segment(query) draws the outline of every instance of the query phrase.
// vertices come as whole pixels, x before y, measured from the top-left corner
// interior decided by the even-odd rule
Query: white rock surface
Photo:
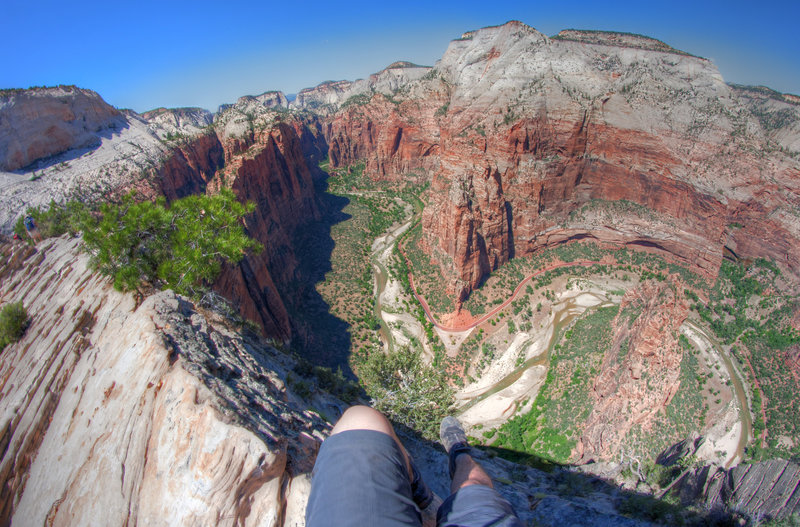
[[[361,95],[368,96],[375,92],[390,96],[395,95],[399,90],[407,89],[412,82],[421,79],[430,72],[432,68],[405,62],[396,62],[379,72],[372,75],[366,79],[359,79],[355,81],[327,81],[313,88],[308,88],[300,91],[295,100],[290,103],[289,107],[295,109],[309,109],[323,114],[327,111],[333,111],[352,97]]]
[[[59,86],[48,88],[33,88],[26,90],[0,90],[0,170],[15,170],[28,165],[39,159],[59,154],[69,149],[89,147],[97,144],[99,135],[105,135],[118,128],[124,120],[123,115],[104,101],[97,93],[72,86]]]
[[[301,475],[310,472],[317,444],[328,426],[314,414],[290,405],[281,377],[286,375],[287,359],[274,350],[257,346],[194,312],[186,301],[167,291],[150,296],[138,307],[131,295],[115,292],[107,280],[89,273],[86,257],[77,253],[77,240],[47,240],[34,251],[20,244],[3,247],[1,302],[22,300],[33,321],[21,341],[6,348],[0,359],[0,411],[4,449],[0,467],[3,482],[1,523],[17,525],[302,525],[307,488]]]

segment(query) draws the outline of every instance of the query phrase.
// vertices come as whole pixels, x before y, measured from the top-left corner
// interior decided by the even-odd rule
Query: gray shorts
[[[412,498],[411,484],[401,451],[393,439],[384,433],[368,430],[350,430],[330,437],[324,441],[317,458],[313,472],[311,491],[306,510],[306,527],[356,527],[373,526],[380,527],[421,526],[421,515]],[[442,527],[511,527],[522,526],[507,501],[491,488],[479,484],[463,488],[446,500],[438,511],[438,525]]]

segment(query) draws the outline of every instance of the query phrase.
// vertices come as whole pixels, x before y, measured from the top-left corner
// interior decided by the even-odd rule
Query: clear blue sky
[[[779,91],[800,94],[800,1],[719,1],[615,2],[583,1],[426,0],[350,2],[190,1],[149,0],[81,1],[4,0],[0,9],[0,88],[72,84],[98,91],[112,105],[143,111],[160,106],[198,106],[215,110],[220,103],[233,102],[238,96],[275,90],[293,93],[326,80],[362,78],[400,59],[431,65],[442,55],[450,41],[466,31],[518,19],[550,36],[565,28],[615,30],[646,34],[691,53],[713,59],[728,82],[766,85]]]

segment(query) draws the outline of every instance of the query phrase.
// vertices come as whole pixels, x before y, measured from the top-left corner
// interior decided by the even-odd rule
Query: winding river
[[[590,306],[578,305],[575,296],[552,306],[554,311],[548,341],[543,351],[528,359],[498,381],[475,396],[458,409],[458,413],[462,414],[477,404],[513,385],[520,380],[525,372],[534,367],[541,366],[548,367],[551,352],[562,330],[588,309],[615,305],[603,296],[592,294],[598,302]],[[391,353],[395,348],[391,331],[383,316],[381,297],[386,288],[388,280],[388,272],[380,260],[385,253],[393,248],[399,238],[413,223],[421,211],[421,207],[414,203],[414,213],[410,219],[402,224],[393,227],[373,243],[371,257],[375,276],[374,297],[374,314],[380,325],[380,337]],[[737,459],[742,459],[749,439],[752,435],[752,421],[747,396],[743,382],[730,357],[715,340],[695,324],[687,321],[687,326],[707,344],[721,360],[729,375],[738,406],[741,431],[735,454],[726,465],[730,465]],[[543,269],[533,275],[523,279],[509,298],[489,314],[471,324],[469,328],[448,328],[440,326],[428,309],[425,309],[426,316],[435,325],[446,332],[451,331],[463,331],[478,325],[509,304],[521,290],[523,285],[535,276],[549,269]],[[598,263],[580,261],[567,264],[584,266]],[[414,291],[423,308],[427,308],[427,304]],[[522,345],[529,345],[530,340]]]

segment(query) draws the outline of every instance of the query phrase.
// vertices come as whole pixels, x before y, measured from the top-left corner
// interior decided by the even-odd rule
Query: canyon
[[[296,360],[220,313],[200,307],[170,291],[157,292],[138,304],[131,294],[116,292],[108,280],[93,273],[77,238],[52,238],[34,248],[5,240],[0,245],[0,294],[4,300],[23,298],[30,313],[35,313],[24,338],[4,351],[0,359],[3,431],[0,467],[4,482],[0,499],[0,525],[53,525],[149,523],[175,525],[232,525],[303,526],[312,469],[320,442],[330,433],[331,423],[348,405],[311,383],[311,394],[300,394]],[[599,525],[645,526],[649,523],[623,517],[616,511],[614,487],[597,485],[590,498],[560,496],[561,475],[549,474],[479,453],[475,454],[523,520],[555,526],[564,517]],[[404,434],[400,435],[433,491],[446,497],[449,486],[446,454],[426,441]]]
[[[520,22],[463,33],[432,68],[400,61],[363,80],[327,82],[300,92],[292,101],[278,91],[243,97],[213,113],[198,108],[158,109],[143,113],[115,109],[90,90],[64,86],[0,92],[0,231],[8,235],[25,209],[76,199],[92,203],[134,191],[140,199],[175,198],[227,188],[256,205],[244,226],[266,249],[224,269],[213,288],[261,333],[251,335],[222,316],[166,291],[138,303],[91,273],[75,239],[49,240],[32,249],[15,242],[3,245],[2,302],[22,299],[36,315],[25,339],[2,354],[4,424],[2,524],[24,517],[31,523],[81,523],[102,509],[112,523],[170,518],[170,523],[207,523],[300,525],[315,450],[345,404],[312,384],[312,402],[296,386],[296,359],[274,348],[287,348],[319,364],[347,369],[353,331],[344,327],[332,353],[307,320],[331,316],[316,286],[331,265],[333,225],[346,221],[343,202],[330,198],[332,180],[358,167],[369,189],[350,188],[350,198],[384,188],[417,188],[423,209],[392,225],[377,263],[392,266],[392,247],[414,223],[420,230],[419,245],[452,305],[428,314],[456,325],[434,329],[448,360],[456,360],[465,343],[480,332],[498,351],[481,380],[477,351],[463,371],[462,399],[482,397],[472,412],[475,435],[530,410],[543,385],[548,358],[569,327],[602,304],[619,306],[611,341],[590,384],[592,404],[570,456],[573,463],[597,462],[595,475],[621,454],[631,428],[651,430],[681,388],[682,335],[691,337],[696,318],[686,291],[714,287],[725,262],[774,261],[789,308],[789,327],[800,331],[800,240],[800,106],[796,96],[726,83],[712,62],[639,35],[570,30],[548,37]],[[692,273],[701,285],[688,287],[676,273],[655,281],[640,277],[606,254],[599,262],[614,268],[614,279],[590,275],[584,291],[556,278],[557,301],[537,289],[529,304],[546,310],[529,318],[535,328],[514,332],[507,321],[525,322],[505,304],[473,330],[456,322],[473,319],[468,306],[514,263],[587,242],[612,254],[621,251],[651,256]],[[716,465],[685,476],[678,488],[685,498],[713,506],[744,499],[748,514],[790,515],[798,509],[800,473],[793,464],[728,466],[744,452],[701,452]],[[611,488],[591,488],[597,502],[558,494],[559,477],[484,457],[523,519],[555,524],[559,516],[612,525],[624,524]],[[418,340],[430,363],[438,359],[435,341],[403,305],[414,301],[393,272],[375,287],[383,346]],[[748,440],[742,413],[749,412],[759,379],[754,372],[740,398],[708,369],[721,400],[709,413],[721,421],[708,443],[735,443],[735,430]],[[797,386],[800,345],[792,344],[779,357]],[[412,454],[441,466],[443,454],[421,441]],[[446,473],[432,469],[425,476],[440,494],[446,492]],[[59,456],[77,459],[54,478],[45,473]],[[711,345],[715,353],[732,355],[731,346]],[[634,322],[623,318],[625,309],[642,313]],[[731,366],[728,382],[746,376]],[[188,423],[197,437],[183,445]],[[412,199],[392,194],[411,212]],[[799,438],[786,436],[782,442],[796,448]]]
[[[8,111],[23,112],[36,101],[59,100],[69,114],[49,113],[50,129],[80,114],[85,126],[47,149],[31,144],[20,176],[5,172],[3,187],[3,228],[8,232],[14,212],[24,204],[41,205],[77,194],[88,198],[143,187],[172,199],[224,184],[260,206],[248,225],[267,241],[271,262],[245,262],[225,286],[245,305],[241,308],[270,334],[285,339],[292,335],[281,300],[272,291],[288,283],[295,267],[289,240],[299,224],[320,219],[312,182],[319,160],[329,157],[331,169],[363,161],[371,177],[387,181],[430,181],[430,201],[422,218],[426,248],[443,273],[450,291],[459,303],[494,270],[511,259],[581,238],[662,253],[713,280],[726,249],[741,258],[768,257],[798,277],[798,200],[798,106],[780,94],[726,85],[711,61],[682,53],[652,39],[567,32],[548,38],[522,23],[513,23],[463,34],[433,68],[398,62],[365,80],[324,84],[301,92],[291,104],[278,92],[243,97],[214,116],[201,110],[155,110],[142,115],[123,115],[86,90],[42,89],[6,96]],[[112,138],[94,137],[101,147],[87,150],[79,159],[102,157],[73,168],[77,161],[52,164],[38,175],[33,161],[87,146],[87,130],[121,128]],[[607,202],[631,203],[630,211],[617,210],[613,225],[600,214],[576,216],[575,211]],[[43,131],[18,126],[10,113],[2,137],[21,137]],[[284,276],[258,281],[250,270],[263,263]],[[105,143],[116,151],[137,150],[137,154],[102,156]],[[22,154],[8,150],[7,157],[18,169]],[[42,102],[39,112],[54,112]],[[787,125],[774,126],[780,115]]]

